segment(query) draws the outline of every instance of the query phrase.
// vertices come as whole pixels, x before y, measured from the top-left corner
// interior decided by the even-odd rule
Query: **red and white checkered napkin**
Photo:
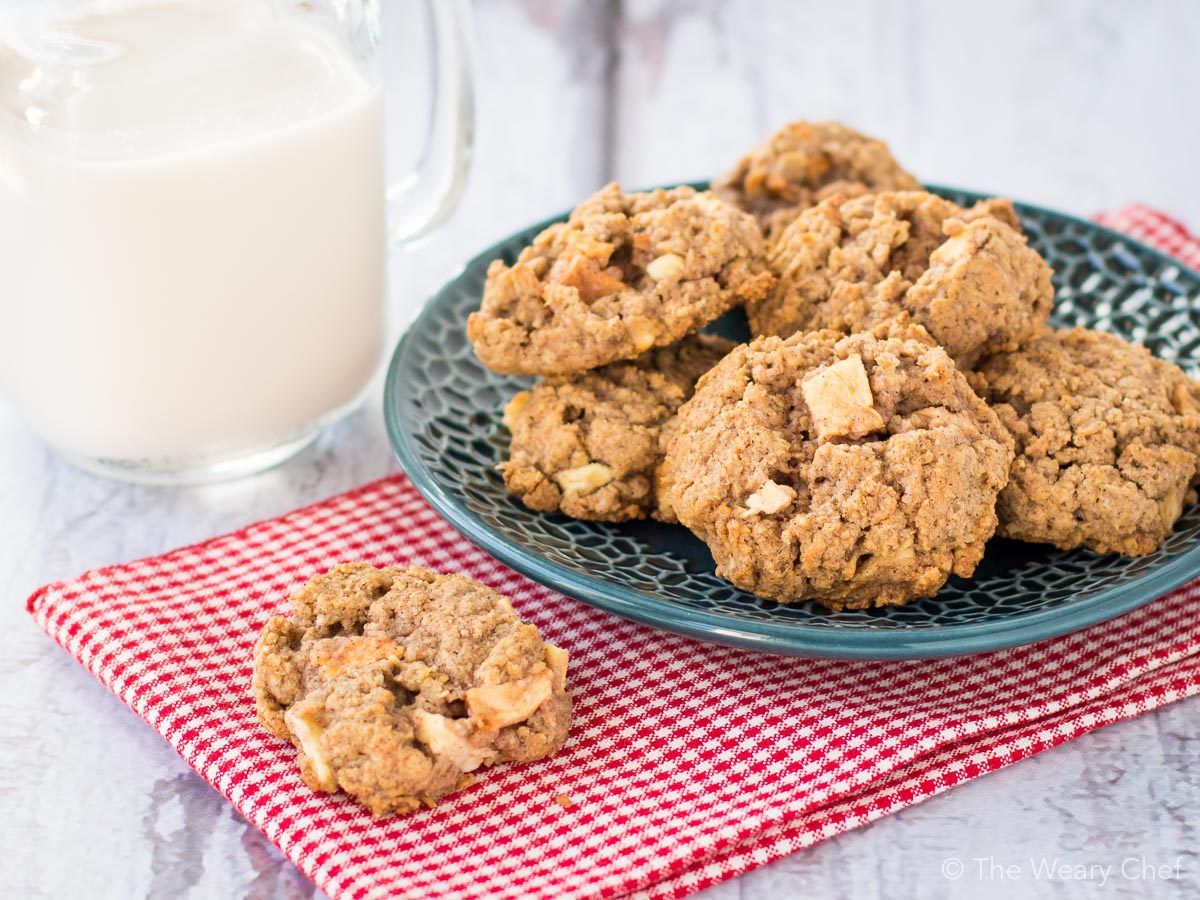
[[[143,718],[326,892],[337,898],[487,896],[683,896],[1105,725],[1200,692],[1200,586],[1192,585],[1119,619],[1064,638],[986,656],[927,662],[847,662],[788,659],[693,642],[612,617],[545,589],[493,561],[442,522],[399,474],[309,508],[157,558],[101,569],[38,591],[28,608],[46,631]],[[258,727],[249,690],[252,645],[261,626],[306,579],[343,559],[384,564],[418,564],[470,575],[511,596],[521,615],[537,624],[547,638],[570,651],[577,720],[565,749],[550,761],[485,771],[475,785],[429,811],[378,822],[346,798],[313,793],[299,781],[292,748]],[[562,793],[574,802],[565,810],[554,801]]]
[[[1097,222],[1109,228],[1132,236],[1182,261],[1193,269],[1200,270],[1200,240],[1178,221],[1144,205],[1134,204],[1115,211],[1101,214],[1095,217]]]

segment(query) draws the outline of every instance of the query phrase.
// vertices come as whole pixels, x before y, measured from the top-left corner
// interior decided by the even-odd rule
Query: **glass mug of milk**
[[[0,387],[20,416],[52,447],[85,469],[128,480],[185,484],[266,469],[300,449],[325,425],[357,404],[377,367],[385,338],[386,213],[381,86],[377,56],[379,0],[6,0],[0,14]],[[471,129],[471,89],[465,48],[466,0],[428,0],[423,9],[434,40],[435,91],[427,143],[446,152],[423,154],[417,172],[392,189],[402,239],[424,232],[449,211],[465,173]]]

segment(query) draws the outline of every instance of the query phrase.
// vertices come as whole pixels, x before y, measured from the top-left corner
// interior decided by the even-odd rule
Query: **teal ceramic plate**
[[[402,467],[429,502],[463,534],[497,558],[543,584],[615,614],[703,640],[794,655],[845,658],[908,659],[972,653],[1023,644],[1073,631],[1137,607],[1200,574],[1200,505],[1187,508],[1172,537],[1152,556],[1130,559],[993,540],[973,579],[952,579],[935,598],[887,609],[833,613],[814,603],[784,606],[743,593],[717,577],[707,548],[682,527],[643,522],[614,525],[587,523],[531,512],[507,495],[495,465],[505,457],[507,433],[500,423],[501,407],[530,380],[493,375],[477,361],[465,336],[465,318],[478,306],[488,263],[498,257],[510,262],[546,222],[519,232],[481,253],[434,297],[396,348],[387,376],[384,409],[390,439]],[[1017,205],[1030,240],[1054,267],[1057,298],[1054,319],[1060,325],[1085,325],[1139,342],[1194,374],[1200,370],[1200,275],[1150,248],[1094,224],[1034,206]],[[729,317],[716,325],[730,337],[744,337],[745,322]],[[931,189],[959,203],[971,203],[982,195],[941,188]]]

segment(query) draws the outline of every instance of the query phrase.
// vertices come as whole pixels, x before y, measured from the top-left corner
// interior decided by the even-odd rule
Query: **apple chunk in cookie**
[[[823,440],[833,437],[861,438],[884,427],[883,419],[875,409],[867,373],[860,356],[855,354],[819,369],[805,378],[801,385],[802,395],[809,408],[818,438]]]
[[[571,697],[566,686],[567,652],[542,641],[535,626],[520,621],[507,598],[471,579],[418,568],[376,568],[364,563],[345,563],[312,579],[292,597],[292,617],[275,616],[266,623],[255,649],[253,687],[259,719],[268,730],[296,746],[302,777],[313,790],[349,792],[376,816],[411,812],[465,786],[478,768],[505,762],[527,762],[551,755],[564,744],[570,723]]]

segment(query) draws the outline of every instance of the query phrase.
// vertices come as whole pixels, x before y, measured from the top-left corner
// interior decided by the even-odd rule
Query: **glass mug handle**
[[[443,221],[453,209],[463,189],[470,163],[474,126],[474,95],[472,79],[469,0],[424,0],[431,50],[433,101],[420,153],[413,169],[388,188],[392,239],[397,243],[409,242],[426,234]]]

